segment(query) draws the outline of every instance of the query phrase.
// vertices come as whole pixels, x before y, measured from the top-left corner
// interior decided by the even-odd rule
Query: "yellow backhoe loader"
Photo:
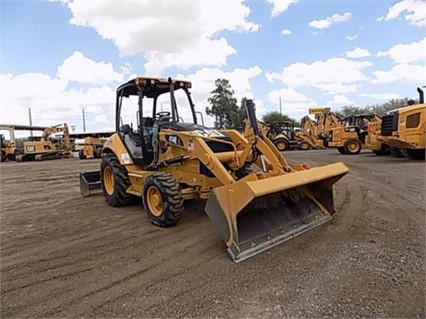
[[[424,94],[422,88],[417,88],[419,95],[419,104],[413,104],[415,103],[412,99],[407,106],[391,111],[382,117],[381,128],[381,132],[376,139],[391,146],[395,150],[396,150],[409,159],[425,159],[425,146],[426,124],[426,105],[424,102]]]
[[[349,116],[342,120],[342,125],[329,130],[328,147],[335,148],[342,154],[349,155],[355,155],[360,153],[363,147],[366,147],[366,138],[369,134],[369,123],[380,123],[381,119],[377,114],[363,114],[359,115],[355,115]]]
[[[323,145],[328,148],[328,143],[329,133],[331,129],[342,126],[342,122],[340,118],[332,112],[330,108],[309,108],[309,114],[314,114],[315,118],[316,124],[315,134],[317,139],[323,140]]]
[[[43,132],[41,137],[30,137],[29,140],[23,143],[23,154],[16,156],[16,160],[17,162],[37,160],[35,161],[58,159],[71,156],[71,144],[69,134],[68,126],[65,122],[63,125],[58,125],[46,128]]]
[[[104,145],[104,141],[99,138],[91,137],[85,137],[83,143],[78,151],[80,160],[81,159],[92,158],[101,158],[103,143]]]
[[[1,133],[0,135],[1,151],[0,158],[0,162],[2,162],[8,160],[15,161],[17,156],[21,154],[21,150],[17,148],[14,144],[15,143],[5,143],[4,141],[4,137]]]
[[[310,137],[306,135],[296,131],[293,123],[288,121],[283,122],[276,122],[267,124],[267,137],[269,138],[279,151],[284,151],[298,149],[303,150],[307,150],[311,148],[316,148],[315,144]]]
[[[115,207],[130,204],[136,196],[141,198],[146,215],[153,225],[164,227],[175,225],[181,219],[185,200],[194,198],[207,199],[205,212],[219,231],[233,260],[239,262],[331,220],[334,210],[332,186],[349,171],[342,162],[311,168],[304,164],[290,166],[271,141],[259,132],[252,99],[246,102],[248,120],[247,138],[236,130],[212,130],[198,124],[190,93],[191,81],[144,77],[138,77],[118,87],[116,102],[116,132],[104,144],[100,171],[80,172],[80,190],[83,195],[89,195],[93,189],[101,188],[107,203]],[[183,110],[190,110],[191,120],[183,123],[178,113]],[[158,112],[161,102],[166,98],[171,110]],[[136,114],[136,126],[124,119],[125,114]],[[133,110],[124,112],[123,107],[129,105],[129,99],[135,97],[135,102],[130,104]],[[182,96],[186,96],[186,106]]]

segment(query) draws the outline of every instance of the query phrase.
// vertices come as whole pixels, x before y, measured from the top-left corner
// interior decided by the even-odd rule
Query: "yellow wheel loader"
[[[422,88],[417,88],[419,95],[419,104],[415,104],[413,100],[409,101],[407,106],[391,111],[382,117],[381,132],[376,139],[391,146],[391,151],[396,157],[400,154],[410,159],[425,159],[425,146],[426,124],[426,105],[424,102],[424,94]]]
[[[15,157],[17,162],[28,161],[40,161],[45,160],[60,159],[64,157],[71,157],[71,147],[68,126],[65,122],[63,125],[58,125],[46,128],[43,132],[41,137],[30,137],[29,140],[23,143],[23,153]]]
[[[107,203],[115,207],[128,205],[137,197],[141,198],[144,210],[151,223],[161,228],[176,225],[182,217],[185,200],[195,198],[206,199],[205,212],[217,228],[227,246],[227,251],[235,262],[239,262],[331,220],[334,210],[332,186],[348,172],[348,168],[341,162],[310,169],[306,164],[290,166],[272,142],[259,132],[252,99],[247,101],[248,124],[250,128],[246,137],[236,130],[212,130],[198,124],[190,93],[191,83],[183,80],[142,77],[138,77],[118,87],[116,102],[116,132],[105,142],[100,171],[80,172],[80,188],[82,195],[87,196],[96,188],[101,188]],[[179,112],[189,111],[190,120],[182,122]],[[165,104],[170,105],[170,111],[159,111],[159,106]],[[125,118],[129,114],[136,116],[134,126],[131,118]]]

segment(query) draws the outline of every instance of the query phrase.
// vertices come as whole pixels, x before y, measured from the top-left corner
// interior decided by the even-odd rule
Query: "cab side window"
[[[420,113],[421,112],[417,113],[407,116],[406,121],[406,128],[414,128],[418,127],[418,126],[420,122]]]

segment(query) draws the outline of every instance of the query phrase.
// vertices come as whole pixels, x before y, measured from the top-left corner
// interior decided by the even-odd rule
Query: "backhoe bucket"
[[[331,220],[334,213],[333,193],[332,186],[350,170],[342,163],[337,163],[263,179],[257,179],[256,175],[250,175],[234,183],[215,188],[211,193],[205,207],[206,213],[218,229],[228,248],[227,251],[235,262],[244,260],[288,240]]]
[[[100,171],[90,171],[88,172],[80,173],[80,191],[83,196],[88,196],[90,195],[92,190],[99,189],[101,188],[101,180]]]

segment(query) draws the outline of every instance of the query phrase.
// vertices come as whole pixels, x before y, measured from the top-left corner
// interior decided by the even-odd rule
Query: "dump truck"
[[[100,170],[80,172],[80,192],[86,197],[100,187],[108,205],[115,207],[130,205],[136,198],[140,198],[147,217],[152,224],[159,227],[175,226],[183,216],[185,199],[206,199],[205,212],[217,229],[225,243],[228,253],[236,263],[244,260],[331,220],[335,211],[333,201],[333,185],[349,171],[346,165],[340,162],[312,168],[303,163],[290,165],[270,140],[259,131],[252,100],[247,101],[247,137],[235,130],[220,130],[210,129],[198,123],[194,106],[190,94],[191,82],[172,78],[138,77],[118,86],[116,94],[116,132],[104,143]],[[168,111],[159,111],[160,100],[171,106]],[[184,110],[190,113],[186,122],[178,114]],[[127,113],[137,117],[133,121],[124,117]],[[127,107],[134,108],[132,113]]]
[[[424,93],[421,88],[417,88],[419,95],[419,103],[415,104],[414,100],[410,100],[407,106],[390,111],[382,117],[381,130],[378,140],[391,146],[395,154],[399,153],[410,159],[425,159],[425,146],[426,124],[426,105],[424,102]]]
[[[65,123],[45,128],[41,136],[33,136],[29,137],[29,140],[23,143],[23,153],[15,157],[17,162],[30,161],[37,161],[59,159],[71,156],[71,148],[72,150],[69,134],[68,125]]]

